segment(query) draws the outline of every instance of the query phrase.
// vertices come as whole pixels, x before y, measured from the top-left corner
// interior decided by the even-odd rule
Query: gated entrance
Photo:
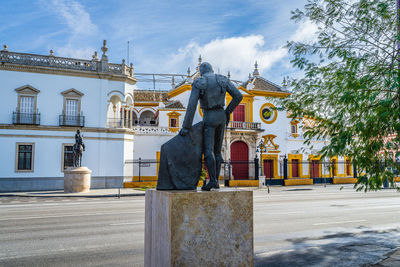
[[[248,179],[249,177],[248,151],[248,147],[246,143],[241,141],[236,141],[231,144],[231,150],[230,148],[231,153],[232,173],[233,177],[237,180],[242,179]]]
[[[273,177],[274,173],[274,163],[273,165],[274,161],[271,159],[266,159],[268,160],[264,160],[264,174],[266,178],[275,178]]]

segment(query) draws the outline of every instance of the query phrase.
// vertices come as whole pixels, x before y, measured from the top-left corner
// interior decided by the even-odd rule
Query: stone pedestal
[[[91,173],[92,171],[86,167],[79,167],[75,168],[67,168],[64,172],[64,193],[83,192],[89,192],[90,190],[91,178]]]
[[[222,190],[206,192],[196,191],[158,191],[154,189],[147,189],[145,203],[145,267],[172,266],[253,266],[254,261],[253,252],[253,191]]]
[[[266,177],[264,176],[259,176],[259,188],[264,188],[266,185]]]

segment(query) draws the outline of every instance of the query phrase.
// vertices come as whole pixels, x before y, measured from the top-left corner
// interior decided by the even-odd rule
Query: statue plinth
[[[67,168],[64,172],[64,192],[66,193],[85,192],[89,192],[90,190],[91,178],[91,173],[92,171],[86,167],[74,167],[70,168]]]
[[[167,191],[151,189],[146,189],[145,205],[145,267],[166,266],[253,266],[254,261],[253,250],[254,246],[253,233],[253,191],[222,190],[205,192],[191,191]]]
[[[259,188],[265,188],[266,186],[266,177],[264,176],[259,176]]]

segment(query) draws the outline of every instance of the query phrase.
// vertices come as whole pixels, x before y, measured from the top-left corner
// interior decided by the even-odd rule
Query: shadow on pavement
[[[358,266],[369,266],[378,262],[384,259],[397,248],[400,247],[400,236],[399,232],[400,228],[395,228],[390,230],[380,231],[367,230],[355,233],[340,233],[327,235],[320,237],[310,237],[291,239],[286,239],[292,244],[284,251],[278,251],[275,253],[261,252],[255,254],[255,266],[281,267],[286,266],[294,267],[299,266],[333,266],[337,267]]]

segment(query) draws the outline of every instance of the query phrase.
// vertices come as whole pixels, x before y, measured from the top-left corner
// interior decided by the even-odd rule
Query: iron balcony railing
[[[29,125],[39,125],[40,123],[40,113],[27,113],[13,112],[13,124],[18,125],[18,124]]]
[[[257,130],[261,129],[261,123],[255,122],[249,122],[235,121],[231,121],[228,126],[229,128],[242,129],[246,129]]]
[[[85,123],[85,116],[79,115],[77,116],[61,115],[59,117],[59,125],[62,126],[73,126],[84,127]]]

